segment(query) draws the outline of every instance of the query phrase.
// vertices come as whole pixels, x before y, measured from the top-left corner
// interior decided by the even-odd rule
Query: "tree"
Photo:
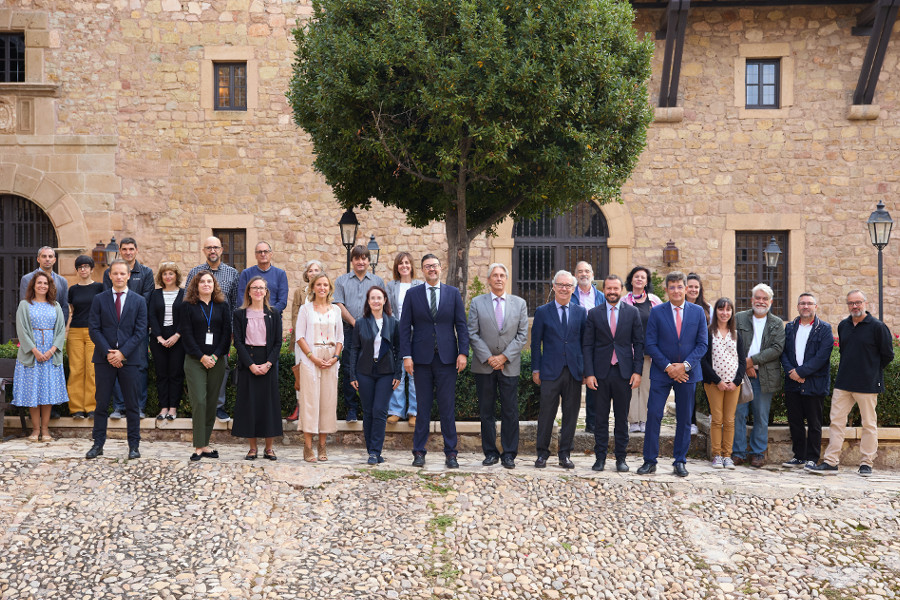
[[[469,245],[480,233],[491,233],[505,217],[533,218],[548,209],[556,215],[591,197],[603,202],[617,198],[644,147],[652,114],[646,88],[653,48],[650,39],[639,40],[632,24],[635,15],[629,3],[607,0],[313,0],[313,18],[294,32],[297,48],[289,97],[296,123],[310,134],[316,155],[315,168],[325,176],[342,208],[369,207],[373,198],[403,210],[410,224],[419,228],[433,221],[445,221],[448,243],[448,283],[466,291]]]

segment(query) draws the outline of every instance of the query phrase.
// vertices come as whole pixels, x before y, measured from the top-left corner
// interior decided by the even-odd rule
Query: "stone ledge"
[[[851,105],[848,110],[847,120],[875,120],[879,118],[880,112],[880,106],[876,105]]]
[[[8,94],[21,96],[38,97],[59,97],[60,85],[52,83],[22,82],[2,82],[0,85],[0,94]]]
[[[683,121],[684,115],[684,107],[654,107],[654,115],[653,122],[660,123],[678,123]]]

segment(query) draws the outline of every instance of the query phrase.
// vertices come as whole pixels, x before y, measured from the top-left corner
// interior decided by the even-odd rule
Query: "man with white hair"
[[[752,289],[751,298],[752,309],[740,312],[735,316],[737,329],[746,354],[746,373],[750,380],[753,393],[753,401],[743,404],[738,404],[735,416],[735,431],[732,454],[734,465],[742,465],[747,459],[748,440],[746,424],[748,411],[753,417],[753,428],[749,441],[750,465],[757,468],[764,466],[768,439],[768,422],[773,394],[781,388],[782,382],[781,364],[780,359],[785,346],[785,331],[783,321],[770,313],[774,293],[771,287],[760,282]]]

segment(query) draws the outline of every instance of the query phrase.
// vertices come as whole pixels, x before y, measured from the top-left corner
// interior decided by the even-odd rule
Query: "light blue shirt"
[[[557,309],[558,315],[560,322],[562,322],[563,312],[562,308],[563,306],[554,300]],[[571,314],[572,305],[571,302],[569,304],[565,305],[568,312],[566,319],[568,324],[569,317]]]

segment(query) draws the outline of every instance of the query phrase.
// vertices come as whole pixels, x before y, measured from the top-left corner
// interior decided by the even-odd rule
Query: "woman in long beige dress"
[[[309,301],[301,307],[296,324],[296,343],[302,351],[300,377],[300,419],[304,433],[304,459],[309,463],[317,460],[312,447],[313,434],[318,434],[318,461],[327,461],[326,434],[337,432],[336,412],[338,387],[339,359],[344,341],[340,309],[332,303],[333,285],[328,276],[323,273],[315,277],[310,286]]]
[[[325,270],[320,260],[312,259],[305,264],[302,278],[305,284],[302,288],[297,288],[293,296],[292,303],[293,317],[289,323],[296,325],[300,309],[302,305],[308,302],[310,287],[310,281]],[[294,411],[285,419],[289,422],[294,422],[299,420],[301,394],[299,390],[296,393],[297,401],[297,405]],[[295,361],[295,365],[300,364],[303,354],[295,343],[294,349]]]

